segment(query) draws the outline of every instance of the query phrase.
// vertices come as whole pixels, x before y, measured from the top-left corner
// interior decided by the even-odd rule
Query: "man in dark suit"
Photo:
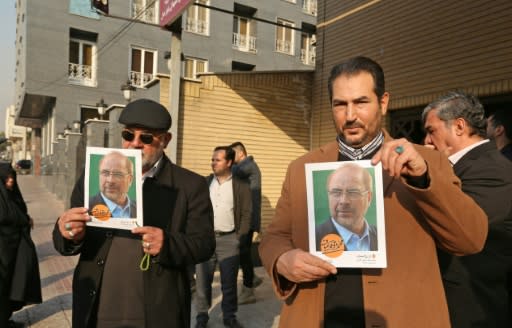
[[[323,238],[328,234],[335,234],[340,236],[343,242],[345,251],[373,251],[377,250],[377,234],[376,227],[367,223],[365,216],[371,202],[373,194],[372,178],[369,172],[358,164],[352,163],[344,163],[327,177],[327,189],[330,215],[330,218],[323,223],[316,226],[316,240],[317,250],[321,251],[321,243]]]
[[[488,216],[489,224],[488,237],[483,250],[479,254],[457,257],[439,250],[439,262],[449,308],[451,322],[453,328],[484,327],[510,327],[512,323],[510,319],[509,308],[511,301],[507,292],[507,274],[512,269],[512,232],[510,228],[512,221],[512,164],[497,149],[495,144],[486,139],[486,121],[483,107],[476,97],[458,91],[451,92],[428,105],[424,110],[422,116],[427,135],[424,142],[447,154],[456,175],[461,179],[463,191],[475,200]]]
[[[102,205],[108,208],[108,217],[119,218],[137,218],[136,202],[128,197],[128,192],[133,180],[133,164],[130,159],[118,151],[113,151],[103,156],[99,164],[99,184],[100,192],[89,198],[89,209],[94,216],[96,205]]]
[[[261,181],[261,172],[253,156],[247,154],[244,144],[238,141],[229,146],[235,151],[234,165],[232,167],[232,174],[240,179],[248,179],[252,197],[252,207],[250,228],[247,234],[240,236],[240,266],[242,270],[243,278],[242,288],[238,298],[238,304],[247,304],[256,302],[256,298],[254,294],[254,289],[264,281],[254,273],[253,253],[252,253],[254,233],[259,233],[261,225],[261,200],[262,196]]]
[[[74,274],[73,285],[72,326],[76,328],[87,327],[190,327],[191,305],[191,293],[187,270],[190,266],[210,258],[215,248],[215,237],[213,229],[213,213],[207,185],[204,177],[180,167],[171,162],[163,152],[172,137],[168,131],[171,125],[171,116],[165,107],[149,99],[138,99],[126,105],[118,120],[125,127],[122,132],[122,148],[140,149],[142,157],[143,191],[143,210],[144,226],[135,228],[131,231],[85,226],[90,219],[88,209],[83,207],[84,197],[83,177],[76,183],[71,198],[71,208],[63,213],[57,221],[53,231],[53,240],[56,250],[66,256],[80,254],[80,258]],[[148,266],[143,265],[148,256]]]

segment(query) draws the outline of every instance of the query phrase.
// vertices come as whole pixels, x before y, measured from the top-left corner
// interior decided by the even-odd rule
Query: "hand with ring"
[[[79,242],[85,237],[85,232],[86,222],[91,220],[90,219],[87,208],[72,208],[62,214],[59,218],[58,222],[59,230],[62,236],[66,239],[71,240],[75,242]]]
[[[144,227],[139,227],[132,229],[132,233],[136,234],[141,236],[142,242],[143,251],[151,256],[155,256],[159,254],[163,246],[164,240],[164,233],[162,229],[156,227],[146,226],[142,226]]]
[[[387,171],[390,176],[395,177],[403,176],[418,177],[423,175],[427,170],[427,165],[423,157],[419,154],[414,146],[409,141],[404,138],[397,139],[386,142],[384,142],[381,148],[372,159],[372,164],[375,165],[380,161],[384,170]]]

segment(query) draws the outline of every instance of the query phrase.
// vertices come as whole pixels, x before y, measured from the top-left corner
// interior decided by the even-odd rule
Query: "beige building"
[[[289,162],[308,151],[310,144],[310,124],[312,72],[291,71],[293,72],[263,72],[208,74],[200,76],[200,81],[181,80],[180,115],[178,121],[177,164],[206,176],[211,173],[210,161],[214,147],[240,141],[245,145],[249,154],[253,155],[262,172],[262,227],[271,220]],[[161,76],[161,88],[168,91],[168,79]],[[161,102],[168,106],[168,98],[163,98]]]

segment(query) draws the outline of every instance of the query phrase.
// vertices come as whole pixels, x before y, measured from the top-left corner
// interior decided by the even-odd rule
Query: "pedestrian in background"
[[[487,137],[495,142],[498,149],[507,158],[512,161],[512,110],[498,109],[489,116],[487,120]]]
[[[41,303],[41,287],[38,262],[35,246],[30,236],[30,230],[32,226],[32,221],[28,214],[27,208],[16,180],[16,173],[9,163],[0,163],[0,170],[0,327],[16,327],[15,323],[9,319],[14,312],[29,304]]]
[[[253,156],[247,154],[245,146],[240,142],[235,142],[229,146],[235,151],[235,159],[232,168],[232,174],[239,178],[248,180],[250,186],[252,201],[252,207],[250,227],[249,231],[245,234],[240,236],[240,266],[242,270],[243,278],[242,288],[238,297],[238,304],[248,304],[256,302],[256,298],[254,294],[254,288],[258,287],[264,281],[254,273],[254,265],[252,255],[252,249],[254,233],[260,233],[261,221],[261,172]]]
[[[246,234],[249,229],[251,208],[251,196],[248,182],[232,176],[231,169],[235,156],[234,150],[228,146],[219,146],[214,149],[211,160],[212,174],[207,177],[214,214],[214,223],[216,246],[213,256],[207,261],[196,265],[196,307],[197,311],[196,328],[205,328],[209,319],[208,311],[212,303],[212,283],[216,265],[219,266],[222,296],[221,306],[224,326],[232,328],[241,328],[242,324],[238,321],[236,314],[238,309],[237,298],[237,280],[239,265],[239,244],[240,236]]]

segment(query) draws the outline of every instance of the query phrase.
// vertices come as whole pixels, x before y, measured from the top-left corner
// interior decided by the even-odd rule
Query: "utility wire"
[[[101,48],[97,49],[95,53],[98,59],[105,50],[112,45],[115,39],[118,38],[136,23],[144,23],[149,25],[153,25],[160,26],[155,24],[149,24],[145,22],[139,21],[138,18],[142,16],[150,7],[152,7],[156,0],[153,0],[152,2],[146,5],[143,9],[139,11],[136,16],[130,19],[125,18],[123,19],[129,21],[125,24],[116,32],[103,44]],[[39,88],[32,91],[34,94],[40,91],[55,85],[61,80],[69,76],[69,73],[65,73],[65,74],[57,78],[52,81],[47,83]],[[96,10],[96,13],[101,16],[115,18],[119,19],[120,17],[116,16],[106,15]],[[68,122],[60,115],[54,112],[54,117],[63,121]],[[34,79],[30,79],[34,81],[39,81]]]
[[[295,27],[268,20],[261,18],[256,17],[246,14],[238,12],[231,11],[220,8],[207,5],[199,3],[194,3],[195,6],[203,7],[209,9],[237,16],[269,24],[294,30],[307,33],[311,35],[312,34],[314,34],[311,30]]]
[[[105,42],[101,47],[96,49],[96,53],[95,54],[99,60],[101,55],[106,49],[112,45],[115,39],[120,37],[126,31],[133,26],[133,23],[142,23],[137,19],[140,17],[157,1],[154,0],[148,4],[133,18],[129,19],[125,18],[128,22],[124,25],[110,37]],[[39,88],[32,91],[34,93],[38,92],[45,89],[55,85],[59,81],[69,76],[69,73],[65,73],[52,81],[49,82]],[[107,17],[111,17],[111,15],[106,15],[96,10],[96,13],[101,16]],[[30,79],[34,81],[43,82],[34,79]],[[116,16],[112,16],[112,18],[120,18]]]

